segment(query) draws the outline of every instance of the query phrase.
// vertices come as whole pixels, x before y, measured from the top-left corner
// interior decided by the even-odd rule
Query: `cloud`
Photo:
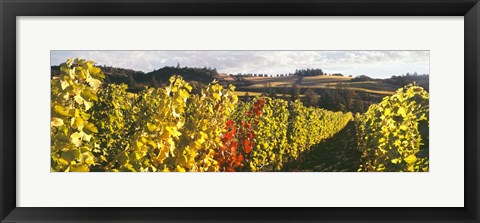
[[[374,77],[387,77],[402,74],[409,72],[429,73],[429,51],[51,51],[51,65],[58,65],[70,57],[79,57],[94,60],[98,64],[140,70],[146,72],[166,66],[174,66],[179,62],[181,66],[200,67],[215,67],[219,72],[228,73],[267,73],[272,74],[292,72],[300,68],[320,68],[329,73],[342,73],[348,75],[368,75]]]

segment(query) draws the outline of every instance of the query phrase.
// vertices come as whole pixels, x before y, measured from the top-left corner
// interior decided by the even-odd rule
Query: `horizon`
[[[340,73],[346,76],[354,76],[366,75],[373,78],[389,78],[394,75],[403,75],[407,73],[429,74],[429,51],[65,51],[51,50],[51,66],[59,65],[69,58],[81,58],[94,61],[98,66],[108,66],[139,71],[146,73],[166,67],[174,67],[178,64],[182,67],[206,67],[215,68],[218,73],[231,74],[265,74],[272,75],[293,73],[298,69],[320,69],[327,74]]]

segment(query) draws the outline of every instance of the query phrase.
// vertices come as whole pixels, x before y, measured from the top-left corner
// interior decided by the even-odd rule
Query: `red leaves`
[[[254,114],[258,117],[260,116],[264,105],[265,105],[265,99],[261,98],[263,99],[258,99],[254,104],[254,108],[253,110]]]
[[[246,138],[244,141],[243,146],[244,144],[245,153],[249,153],[251,150],[253,146],[252,143],[251,143],[249,138]]]
[[[262,98],[260,99],[259,99],[254,103],[253,108],[252,110],[246,112],[245,115],[246,116],[251,118],[260,117],[262,112],[263,107],[265,104],[266,100]]]
[[[223,134],[222,140],[223,146],[219,149],[215,155],[215,159],[219,161],[220,169],[222,171],[234,172],[236,168],[242,166],[243,157],[241,153],[237,155],[238,151],[237,152],[238,146],[238,142],[236,138],[237,136],[237,128],[233,120],[227,120],[225,130],[226,128],[227,132]]]
[[[215,159],[219,161],[221,171],[226,171],[233,172],[243,167],[245,163],[249,163],[249,154],[254,147],[254,140],[255,136],[254,131],[255,127],[259,122],[259,117],[261,116],[263,108],[265,104],[266,100],[262,98],[255,101],[251,109],[245,113],[245,117],[243,119],[236,122],[233,120],[227,120],[225,129],[228,131],[223,134],[222,141],[223,147],[218,149]]]
[[[233,120],[229,119],[226,123],[226,129],[228,130],[229,127],[235,124],[235,122]]]
[[[232,162],[231,166],[233,167],[237,167],[242,165],[243,157],[241,154],[239,155],[238,155],[236,159]],[[232,172],[236,171],[234,170],[234,168]]]

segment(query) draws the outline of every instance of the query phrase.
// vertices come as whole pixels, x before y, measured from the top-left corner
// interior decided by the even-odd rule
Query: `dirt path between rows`
[[[286,171],[297,171],[304,172],[302,171],[325,172],[356,172],[360,164],[360,159],[361,153],[357,150],[356,145],[357,140],[356,139],[355,129],[353,121],[352,121],[341,131],[331,138],[325,140],[304,154],[302,154],[298,161],[288,166]]]

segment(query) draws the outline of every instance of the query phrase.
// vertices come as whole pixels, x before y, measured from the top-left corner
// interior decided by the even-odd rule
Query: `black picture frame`
[[[351,0],[303,0],[293,1],[271,0],[144,0],[140,1],[130,0],[100,0],[96,1],[66,0],[18,0],[0,0],[1,37],[0,72],[0,163],[0,219],[4,222],[370,222],[374,221],[387,222],[479,222],[479,136],[478,132],[479,118],[479,110],[480,16],[480,3],[476,0]],[[169,16],[393,16],[464,16],[465,48],[465,137],[465,173],[464,191],[465,208],[388,208],[384,207],[370,208],[191,208],[97,208],[93,207],[79,208],[38,208],[16,207],[16,122],[17,118],[16,101],[16,16],[161,16]]]

